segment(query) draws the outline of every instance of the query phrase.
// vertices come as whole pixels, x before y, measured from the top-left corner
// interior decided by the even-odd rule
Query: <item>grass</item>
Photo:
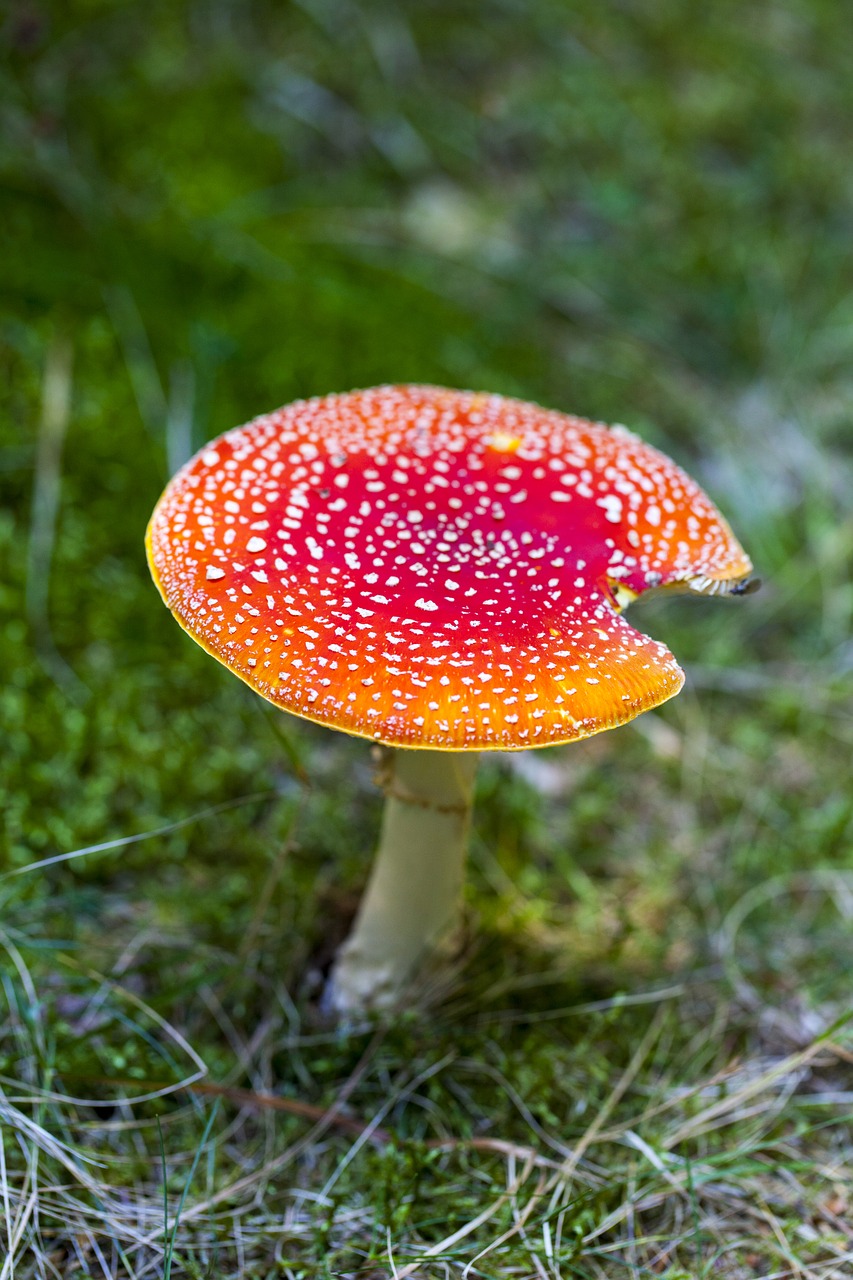
[[[630,1277],[841,1280],[853,1271],[853,1042],[851,1036],[853,649],[851,186],[848,146],[853,70],[842,8],[825,0],[734,5],[526,4],[254,3],[81,0],[12,9],[0,28],[0,397],[0,624],[2,628],[0,932],[0,1280],[239,1277]],[[681,600],[637,606],[636,622],[668,643],[689,672],[686,692],[659,712],[575,748],[488,759],[481,773],[469,880],[469,936],[459,963],[425,993],[429,1007],[384,1026],[331,1031],[315,1011],[319,983],[363,884],[379,811],[367,747],[274,713],[179,633],[146,577],[141,534],[168,471],[212,434],[298,396],[407,378],[495,389],[632,426],[690,468],[725,509],[766,583],[737,607]]]

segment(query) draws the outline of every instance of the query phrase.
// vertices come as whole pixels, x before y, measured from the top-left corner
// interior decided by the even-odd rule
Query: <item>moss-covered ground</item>
[[[0,17],[0,734],[0,1138],[0,1278],[484,1277],[840,1280],[853,1274],[853,942],[853,164],[853,50],[846,7],[835,0],[632,1],[152,0],[12,0]],[[147,517],[170,470],[211,435],[295,397],[404,379],[492,389],[629,425],[687,465],[726,511],[766,584],[738,604],[677,600],[636,607],[635,621],[669,644],[689,672],[683,695],[628,727],[572,748],[485,760],[480,780],[468,891],[468,942],[454,969],[390,1025],[333,1030],[316,1013],[321,978],[364,880],[380,811],[368,746],[276,714],[183,636],[149,584],[141,542]]]

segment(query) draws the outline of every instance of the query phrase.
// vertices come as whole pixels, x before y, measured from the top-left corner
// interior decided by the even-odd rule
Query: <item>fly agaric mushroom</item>
[[[298,402],[225,434],[207,446],[173,478],[154,511],[146,539],[151,573],[165,601],[189,635],[260,694],[286,711],[392,748],[379,850],[352,934],[338,954],[328,993],[328,1006],[345,1015],[396,1003],[420,961],[446,941],[458,918],[477,752],[564,744],[622,724],[678,693],[685,677],[667,648],[629,626],[621,610],[644,591],[675,588],[714,595],[742,594],[752,565],[723,518],[697,485],[668,458],[629,432],[503,397],[424,386],[390,386]]]

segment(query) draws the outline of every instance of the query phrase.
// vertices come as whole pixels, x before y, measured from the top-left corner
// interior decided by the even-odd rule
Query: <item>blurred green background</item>
[[[637,607],[635,620],[668,644],[688,670],[688,690],[661,712],[577,748],[488,760],[482,774],[471,874],[472,945],[443,1011],[388,1034],[389,1062],[425,1061],[462,1037],[473,1059],[494,1051],[473,1009],[507,1019],[672,980],[687,982],[673,1041],[674,1080],[689,1083],[736,1051],[754,1059],[799,1048],[849,1008],[853,790],[853,584],[853,38],[838,0],[597,2],[272,0],[11,0],[0,16],[0,624],[2,631],[0,782],[3,869],[194,819],[152,839],[0,881],[3,926],[39,998],[10,961],[1,1073],[30,1083],[100,1077],[172,1080],[175,1067],[152,1029],[138,1034],[116,1010],[95,1034],[72,1013],[91,999],[91,970],[118,976],[194,1042],[216,1076],[328,1102],[355,1059],[352,1040],[307,1065],[281,1046],[311,1019],[318,981],[363,881],[379,813],[367,747],[275,713],[193,645],[165,612],[147,576],[142,541],[147,518],[171,470],[212,435],[296,397],[407,379],[499,391],[634,428],[691,470],[725,511],[766,582],[762,593],[735,606],[682,600]],[[572,1090],[606,1096],[646,1023],[599,1027],[592,1014],[581,1035],[556,1020],[518,1031],[498,1056],[505,1078],[526,1097],[531,1053],[545,1122],[573,1134]],[[370,1164],[369,1145],[338,1184],[345,1203],[368,1206],[352,1230],[309,1223],[294,1239],[292,1265],[353,1267],[387,1239],[424,1240]],[[461,1086],[432,1100],[454,1132],[484,1113],[494,1132],[512,1132],[519,1115],[504,1090],[475,1103]],[[657,1274],[694,1275],[720,1245],[710,1227]],[[156,1136],[146,1130],[147,1155],[130,1174],[117,1138],[115,1180],[156,1179]],[[768,1275],[779,1238],[755,1226],[758,1268],[719,1274]],[[172,1117],[175,1150],[190,1149],[201,1131],[184,1112]],[[95,1120],[85,1109],[60,1120],[81,1144]],[[238,1147],[247,1169],[265,1142],[250,1126]],[[271,1008],[265,1049],[239,1055]],[[696,1049],[713,1007],[718,1015],[709,1058]],[[429,1108],[399,1131],[424,1137]],[[628,1196],[627,1167],[618,1166],[613,1194]]]

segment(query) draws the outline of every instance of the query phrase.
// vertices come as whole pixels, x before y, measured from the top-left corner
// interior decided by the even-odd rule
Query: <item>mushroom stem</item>
[[[352,933],[338,953],[326,997],[327,1007],[343,1016],[391,1007],[398,1001],[421,960],[450,946],[460,917],[465,859],[478,755],[473,752],[395,749],[390,755],[385,807],[378,851]]]

